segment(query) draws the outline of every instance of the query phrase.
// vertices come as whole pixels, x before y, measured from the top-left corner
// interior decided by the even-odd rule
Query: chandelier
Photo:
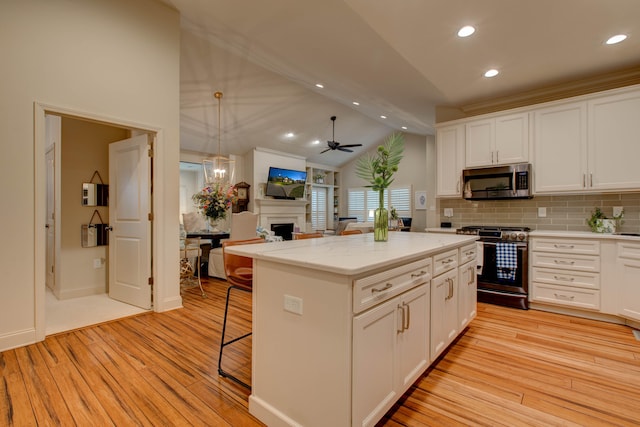
[[[223,96],[223,92],[215,92],[214,96],[218,101],[218,150],[217,155],[207,158],[203,160],[203,165],[205,180],[206,184],[215,183],[232,183],[234,179],[235,167],[235,161],[221,155],[221,100]]]

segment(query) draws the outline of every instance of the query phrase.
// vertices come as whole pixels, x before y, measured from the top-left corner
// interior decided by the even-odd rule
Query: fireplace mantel
[[[303,199],[288,200],[284,199],[256,199],[255,202],[259,216],[259,225],[269,231],[271,224],[289,223],[294,223],[294,227],[298,227],[301,230],[306,230],[306,224],[305,217],[307,201]]]

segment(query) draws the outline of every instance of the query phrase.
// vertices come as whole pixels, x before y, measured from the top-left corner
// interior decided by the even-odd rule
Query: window
[[[327,226],[327,188],[312,186],[311,209],[311,221],[313,230],[325,230]]]
[[[373,221],[373,211],[379,207],[379,193],[367,188],[353,188],[348,190],[348,216],[353,217],[357,217],[359,221]],[[411,186],[397,187],[386,189],[384,193],[384,207],[388,209],[392,206],[396,209],[399,217],[411,217]]]

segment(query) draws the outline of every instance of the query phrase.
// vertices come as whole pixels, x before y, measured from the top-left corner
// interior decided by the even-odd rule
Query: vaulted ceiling
[[[223,91],[221,104],[220,151],[225,154],[244,154],[257,145],[302,156],[311,162],[338,166],[356,157],[395,130],[422,135],[434,134],[436,106],[460,108],[485,100],[640,66],[640,1],[634,0],[267,0],[163,0],[181,13],[181,149],[214,153],[218,151],[218,105],[212,93]],[[344,144],[363,143],[351,153],[332,151],[320,154],[332,136],[331,119],[336,115],[335,139]],[[609,36],[621,33],[628,35],[627,41],[610,46],[603,43]],[[464,25],[473,25],[477,30],[471,37],[459,38],[456,31]],[[482,75],[489,67],[501,71],[497,77],[487,78]]]

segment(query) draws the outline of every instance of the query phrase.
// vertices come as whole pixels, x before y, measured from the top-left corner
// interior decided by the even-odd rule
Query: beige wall
[[[427,177],[428,176],[427,157],[427,137],[410,134],[405,134],[405,142],[404,155],[399,167],[399,171],[394,176],[394,181],[392,186],[400,186],[413,185],[413,191],[427,191],[428,196],[433,195],[433,191],[429,191],[429,187],[435,188],[435,184],[429,185]],[[348,188],[362,187],[368,184],[363,180],[359,178],[355,175],[355,166],[357,159],[341,167],[341,199],[340,216],[346,216],[347,212]],[[427,210],[415,210],[415,205],[412,214],[412,230],[419,231],[423,231],[426,226]],[[372,153],[377,149],[377,146],[369,151]]]
[[[454,215],[451,219],[454,228],[470,225],[507,225],[528,226],[536,230],[589,231],[586,221],[594,207],[600,207],[607,216],[612,217],[613,206],[621,206],[625,208],[624,222],[620,231],[640,232],[640,192],[630,193],[586,195],[556,196],[537,196],[532,199],[519,200],[473,201],[468,201],[461,199],[440,199],[438,212],[442,220],[447,220],[443,215],[443,208],[453,208]],[[543,218],[538,218],[538,207],[545,207],[547,216]]]
[[[155,150],[154,171],[156,178],[154,185],[154,262],[156,278],[155,304],[159,310],[180,306],[177,265],[179,122],[179,14],[165,5],[149,0],[99,0],[72,2],[64,0],[27,0],[0,2],[0,49],[3,65],[0,83],[0,142],[0,197],[12,207],[3,209],[0,230],[3,243],[0,247],[0,269],[3,275],[0,285],[0,350],[27,344],[44,338],[44,199],[44,120],[40,105],[44,104],[119,122],[135,124],[158,132],[158,142]]]
[[[128,132],[124,129],[76,119],[62,118],[62,137],[60,166],[61,170],[61,230],[59,231],[61,239],[61,255],[57,267],[60,268],[59,281],[54,292],[58,298],[63,299],[107,292],[107,278],[108,246],[85,248],[81,247],[81,224],[88,224],[94,211],[97,210],[105,223],[109,223],[109,207],[85,207],[80,203],[81,183],[91,181],[94,171],[98,171],[104,183],[108,185],[109,175],[109,143],[128,138]],[[94,259],[104,260],[100,268],[94,268],[93,263]],[[93,182],[100,183],[99,179],[95,178]],[[96,214],[95,222],[99,222]]]

